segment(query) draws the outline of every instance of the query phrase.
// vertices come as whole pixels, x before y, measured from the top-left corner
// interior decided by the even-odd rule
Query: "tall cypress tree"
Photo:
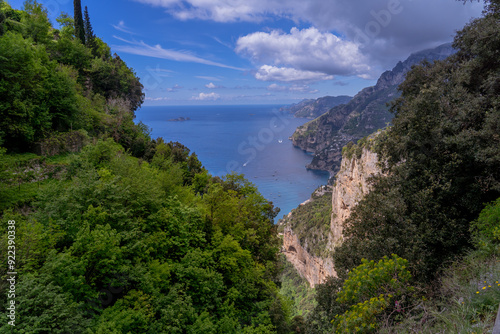
[[[75,32],[75,36],[80,39],[83,44],[85,44],[85,33],[83,17],[82,18],[81,0],[74,0],[74,16]]]
[[[94,56],[95,56],[96,46],[95,40],[95,36],[91,24],[87,6],[85,6],[84,15],[84,24],[85,34],[86,46],[91,49]]]

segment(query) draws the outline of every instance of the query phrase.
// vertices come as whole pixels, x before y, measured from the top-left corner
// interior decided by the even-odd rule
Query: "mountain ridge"
[[[446,43],[435,48],[423,50],[412,54],[404,61],[398,62],[392,70],[382,73],[375,86],[367,87],[363,89],[357,94],[348,103],[334,107],[324,114],[313,120],[299,127],[290,138],[294,146],[314,154],[313,160],[305,167],[312,169],[329,171],[333,176],[338,170],[340,165],[342,148],[350,141],[354,142],[388,125],[393,117],[387,104],[399,95],[397,88],[403,82],[407,72],[414,66],[425,60],[430,61],[443,60],[455,52],[450,43]]]
[[[353,97],[345,95],[341,95],[339,96],[326,96],[315,99],[307,99],[295,104],[280,108],[280,111],[288,112],[298,118],[310,118],[314,119],[329,111],[333,107],[343,104],[348,103]]]

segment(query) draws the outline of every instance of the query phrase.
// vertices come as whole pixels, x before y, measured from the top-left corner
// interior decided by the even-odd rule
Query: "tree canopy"
[[[133,123],[134,111],[138,109],[144,100],[143,86],[133,71],[116,55],[112,56],[109,47],[94,35],[87,14],[87,36],[93,36],[86,45],[80,39],[73,19],[64,13],[57,19],[61,29],[54,29],[48,20],[46,11],[41,4],[28,0],[23,11],[13,9],[5,2],[0,3],[0,44],[2,52],[0,60],[0,121],[4,145],[10,151],[34,150],[36,143],[44,141],[55,132],[83,129],[92,135],[105,135],[111,132],[124,145],[129,148],[144,137],[144,131]],[[127,133],[118,133],[117,127],[128,128]],[[121,117],[108,117],[111,113]],[[119,120],[124,124],[116,125]]]

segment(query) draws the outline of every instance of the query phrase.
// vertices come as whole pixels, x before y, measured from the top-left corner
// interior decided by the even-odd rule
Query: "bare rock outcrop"
[[[283,246],[282,251],[285,255],[288,261],[293,264],[301,276],[305,278],[309,283],[311,287],[312,287],[325,281],[328,276],[336,276],[336,275],[331,258],[323,258],[312,255],[301,245],[300,241],[291,228],[285,227],[283,235]]]
[[[343,238],[343,225],[345,221],[350,215],[352,210],[362,198],[365,195],[370,191],[369,178],[381,173],[378,163],[378,159],[377,154],[363,147],[360,158],[355,156],[350,159],[344,156],[341,165],[340,169],[336,176],[336,182],[333,188],[332,199],[331,238],[328,247],[333,248],[342,242]]]
[[[343,152],[343,157],[340,169],[336,176],[336,182],[331,190],[331,218],[328,227],[323,231],[324,239],[318,236],[318,222],[298,221],[308,216],[298,210],[312,210],[315,214],[317,209],[314,205],[314,201],[319,201],[320,196],[316,193],[310,199],[294,210],[280,222],[284,226],[283,233],[283,245],[282,250],[288,261],[292,263],[297,270],[309,283],[312,287],[325,281],[328,276],[337,276],[331,255],[336,247],[342,242],[344,223],[356,205],[370,190],[369,178],[381,173],[378,163],[378,155],[369,149],[370,144],[374,139],[374,135],[367,139],[365,147],[354,145]],[[321,248],[318,252],[318,244],[321,244]],[[304,228],[307,223],[311,225]]]

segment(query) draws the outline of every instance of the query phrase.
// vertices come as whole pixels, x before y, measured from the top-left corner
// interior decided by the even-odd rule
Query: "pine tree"
[[[92,50],[92,53],[95,57],[96,49],[95,36],[91,24],[87,6],[85,6],[84,15],[84,24],[85,34],[86,46]]]
[[[80,39],[83,44],[85,44],[85,32],[81,6],[81,0],[74,0],[74,12],[75,36]]]

